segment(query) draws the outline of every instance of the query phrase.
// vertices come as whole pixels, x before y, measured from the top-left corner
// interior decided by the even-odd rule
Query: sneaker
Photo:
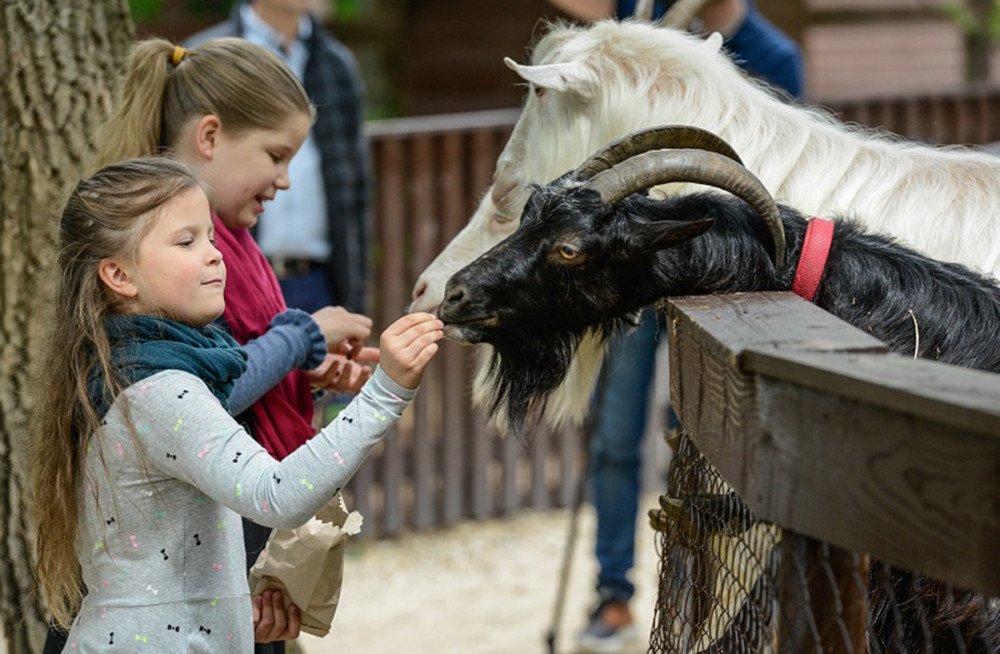
[[[577,642],[581,652],[618,652],[626,648],[642,648],[638,630],[634,622],[627,602],[617,599],[609,598],[601,601],[591,614],[588,625],[578,636]]]

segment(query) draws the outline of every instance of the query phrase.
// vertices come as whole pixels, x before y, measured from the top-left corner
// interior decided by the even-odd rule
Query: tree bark
[[[28,446],[33,374],[45,374],[36,367],[52,286],[58,213],[66,193],[78,179],[92,152],[91,136],[111,111],[115,79],[135,33],[127,0],[0,0],[0,157],[0,622],[10,653],[42,651],[47,614],[43,601],[35,592],[29,564],[31,544],[29,516],[26,511],[30,462]]]

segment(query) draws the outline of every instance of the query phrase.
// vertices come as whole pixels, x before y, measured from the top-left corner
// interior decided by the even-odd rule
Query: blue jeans
[[[599,566],[597,589],[602,598],[630,599],[634,593],[634,586],[626,577],[634,562],[634,546],[641,480],[641,452],[658,338],[655,311],[648,309],[643,312],[639,326],[636,330],[615,340],[603,364],[606,368],[601,396],[592,398],[591,409],[598,411],[590,449],[590,476],[597,519],[596,555]]]

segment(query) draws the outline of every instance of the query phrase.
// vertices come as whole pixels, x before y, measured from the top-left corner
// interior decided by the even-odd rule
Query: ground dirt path
[[[514,654],[547,652],[546,634],[550,628],[571,513],[567,510],[523,511],[507,519],[465,523],[449,528],[370,543],[353,541],[348,551],[341,603],[330,634],[322,639],[306,636],[299,639],[299,651],[308,654],[360,653],[369,654]],[[557,653],[575,652],[574,636],[585,624],[587,611],[592,602],[596,565],[593,553],[594,513],[589,504],[582,509],[561,624],[556,639]],[[657,505],[655,493],[643,498],[637,530],[636,563],[632,578],[638,588],[633,608],[644,641],[648,639],[657,584],[656,535],[646,522],[646,510]],[[647,651],[644,643],[628,653]]]

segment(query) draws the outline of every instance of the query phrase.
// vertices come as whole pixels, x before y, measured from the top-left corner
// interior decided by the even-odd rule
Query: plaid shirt
[[[304,76],[303,85],[316,111],[313,133],[321,155],[326,201],[331,255],[328,267],[330,277],[328,281],[337,303],[352,311],[366,313],[370,310],[367,289],[370,262],[372,170],[369,144],[363,129],[364,93],[363,83],[357,63],[351,52],[312,18],[312,32],[306,42],[310,54]],[[227,20],[187,38],[184,45],[190,47],[214,38],[244,35],[244,27],[238,2]]]

